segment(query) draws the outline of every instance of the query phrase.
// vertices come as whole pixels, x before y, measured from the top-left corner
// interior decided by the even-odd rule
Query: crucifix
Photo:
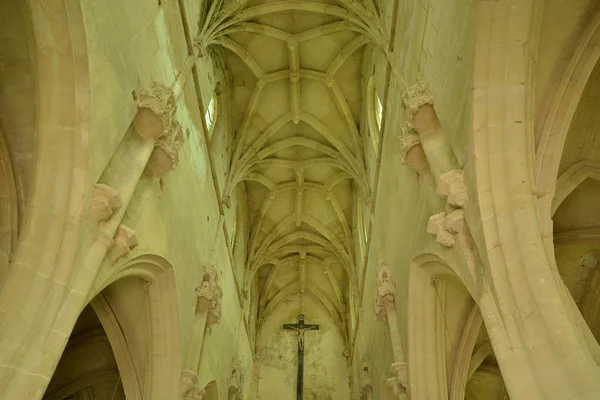
[[[297,331],[298,351],[298,358],[297,381],[297,400],[303,400],[303,389],[304,347],[304,335],[305,331],[310,330],[319,330],[319,325],[309,324],[304,323],[304,314],[299,314],[297,324],[284,324],[283,327],[285,329],[293,330]]]

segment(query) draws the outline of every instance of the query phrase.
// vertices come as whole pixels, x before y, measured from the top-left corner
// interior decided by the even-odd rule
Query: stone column
[[[228,400],[240,400],[243,398],[242,393],[243,387],[243,383],[242,366],[241,361],[236,359],[232,364],[232,368],[228,383]]]
[[[216,271],[210,267],[206,267],[203,273],[202,280],[196,290],[197,300],[194,319],[182,375],[182,399],[186,399],[185,394],[197,390],[198,373],[203,349],[205,332],[213,324],[218,322],[220,318],[220,303],[222,296],[222,290],[218,282],[218,276]]]
[[[378,274],[378,281],[375,310],[377,317],[387,321],[389,328],[392,345],[394,360],[390,368],[395,375],[387,380],[387,385],[391,387],[398,399],[403,400],[407,399],[406,390],[408,384],[407,373],[407,369],[403,347],[401,343],[401,337],[398,328],[396,307],[395,300],[395,285],[391,277],[391,270],[387,264],[382,264],[379,269]]]
[[[360,366],[359,378],[360,380],[360,400],[373,400],[373,393],[371,371],[371,365],[367,359],[363,359]]]

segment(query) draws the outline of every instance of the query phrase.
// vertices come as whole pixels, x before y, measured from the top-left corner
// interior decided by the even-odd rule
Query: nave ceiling
[[[209,11],[198,44],[221,53],[231,76],[231,107],[234,136],[233,156],[224,192],[225,199],[240,185],[245,185],[250,235],[243,284],[247,292],[255,282],[259,292],[259,326],[279,302],[302,293],[316,297],[343,331],[350,287],[357,287],[357,262],[361,257],[357,240],[367,241],[362,218],[369,215],[371,192],[366,165],[364,146],[368,118],[374,119],[374,96],[373,87],[368,85],[368,71],[362,71],[374,44],[383,43],[383,31],[375,4],[332,0],[279,2],[257,0],[249,2],[215,2]]]

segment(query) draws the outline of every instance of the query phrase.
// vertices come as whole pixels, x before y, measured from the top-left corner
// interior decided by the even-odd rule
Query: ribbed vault
[[[203,49],[222,48],[233,80],[233,124],[235,135],[234,151],[224,195],[229,196],[240,183],[246,186],[251,231],[244,279],[246,289],[259,282],[258,318],[259,330],[262,322],[281,301],[303,293],[316,297],[343,330],[349,287],[357,285],[353,224],[355,203],[368,201],[370,194],[359,128],[363,104],[362,74],[363,50],[368,43],[384,43],[376,8],[369,2],[323,0],[317,2],[256,0],[248,2],[215,2],[208,12],[198,44]]]

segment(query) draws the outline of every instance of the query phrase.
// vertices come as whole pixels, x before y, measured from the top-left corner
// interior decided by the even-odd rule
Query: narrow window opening
[[[212,136],[212,132],[214,128],[216,122],[217,114],[217,96],[214,92],[209,102],[208,107],[205,114],[205,119],[209,135],[209,137]]]

